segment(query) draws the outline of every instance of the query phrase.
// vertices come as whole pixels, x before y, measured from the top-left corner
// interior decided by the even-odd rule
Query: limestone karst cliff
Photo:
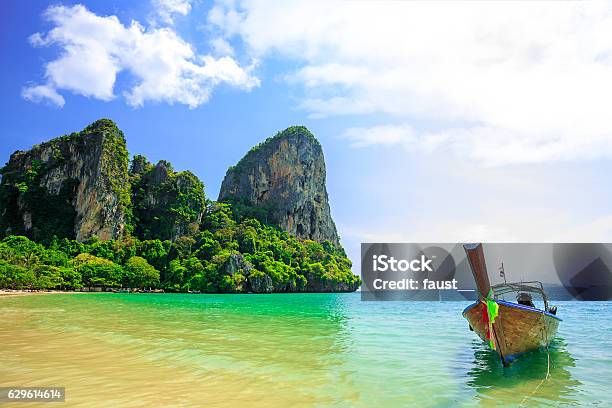
[[[60,137],[36,146],[28,151],[18,151],[12,154],[6,166],[1,169],[2,179],[0,186],[0,230],[5,234],[23,234],[38,240],[45,240],[54,236],[73,238],[81,240],[96,236],[103,240],[119,238],[123,233],[130,202],[128,178],[128,156],[124,136],[111,120],[102,119],[93,123],[80,132]]]
[[[220,190],[219,201],[240,201],[264,210],[267,221],[277,225],[289,233],[297,237],[322,242],[327,240],[339,246],[339,239],[334,221],[331,216],[326,187],[326,168],[321,145],[308,129],[302,126],[293,126],[268,139],[252,149],[234,166],[227,171]]]

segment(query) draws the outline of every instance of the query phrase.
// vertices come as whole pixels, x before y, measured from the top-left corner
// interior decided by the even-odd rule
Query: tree
[[[60,272],[62,279],[62,287],[59,289],[65,289],[72,290],[79,289],[83,286],[82,282],[82,278],[79,272],[74,269],[70,267],[60,267]]]
[[[37,265],[34,271],[36,278],[36,287],[42,289],[60,289],[63,284],[63,279],[61,271],[59,267],[48,265]]]
[[[0,250],[0,256],[5,260],[13,264],[27,267],[31,267],[38,263],[41,255],[44,250],[43,246],[34,242],[23,236],[9,236],[2,240],[2,250]]]
[[[107,287],[120,287],[124,277],[124,273],[121,267],[113,262],[87,253],[81,253],[70,262],[70,266],[81,275],[84,285],[90,287],[96,286]]]
[[[158,270],[162,270],[166,266],[167,258],[167,250],[162,241],[157,239],[155,240],[151,240],[141,241],[137,246],[137,255],[146,259],[148,263],[155,267]]]
[[[59,250],[51,249],[47,249],[41,252],[39,262],[46,265],[50,265],[59,267],[67,265],[69,261],[69,257],[63,252]]]
[[[213,234],[209,231],[205,231],[198,234],[196,243],[197,249],[193,252],[195,256],[202,260],[210,260],[213,256],[218,254],[223,249],[219,241],[216,240]]]
[[[33,289],[36,284],[36,277],[33,271],[22,266],[12,264],[2,260],[0,260],[0,287],[3,287],[13,289]]]
[[[160,273],[142,257],[137,256],[133,256],[126,262],[125,267],[126,276],[129,284],[132,287],[144,288],[145,287],[154,287],[158,285],[160,281]]]
[[[165,283],[167,288],[172,291],[181,291],[181,285],[184,281],[184,277],[187,273],[187,269],[181,265],[180,259],[175,259],[170,262],[168,269]]]

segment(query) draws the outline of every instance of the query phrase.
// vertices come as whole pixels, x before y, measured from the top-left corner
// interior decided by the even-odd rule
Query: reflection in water
[[[472,344],[474,355],[473,367],[468,373],[467,385],[474,388],[477,392],[477,397],[483,406],[494,401],[498,402],[509,401],[517,402],[517,395],[523,395],[525,406],[548,404],[557,405],[561,403],[578,403],[574,397],[581,383],[573,378],[567,368],[575,367],[575,360],[566,349],[567,345],[564,339],[556,338],[549,347],[550,359],[550,377],[542,383],[547,374],[548,366],[548,356],[545,349],[533,351],[523,355],[508,367],[504,368],[495,352],[484,347],[482,342],[474,340]]]

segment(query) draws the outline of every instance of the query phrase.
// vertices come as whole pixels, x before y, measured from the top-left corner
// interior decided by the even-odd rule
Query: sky
[[[327,184],[332,214],[346,249],[358,272],[360,242],[612,242],[611,182],[612,154],[612,2],[425,2],[343,1],[339,2],[159,0],[145,1],[100,0],[79,2],[5,1],[0,8],[2,27],[0,34],[0,159],[6,162],[10,154],[56,136],[80,130],[98,118],[112,118],[124,132],[130,153],[171,161],[177,170],[191,170],[205,183],[207,196],[215,200],[226,169],[237,162],[252,146],[290,125],[306,125],[323,144],[327,168]]]

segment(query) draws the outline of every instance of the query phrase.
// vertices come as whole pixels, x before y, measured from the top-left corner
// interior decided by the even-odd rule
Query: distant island
[[[111,119],[100,119],[79,132],[56,138],[25,151],[15,151],[0,172],[0,288],[21,289],[91,290],[104,291],[124,288],[178,292],[223,293],[321,292],[355,291],[362,281],[351,272],[351,263],[341,245],[330,211],[325,183],[325,162],[320,144],[304,126],[290,127],[253,148],[234,166],[228,168],[217,202],[206,198],[203,183],[190,171],[175,171],[168,161],[160,161],[155,165],[139,154],[130,159],[123,134]]]

